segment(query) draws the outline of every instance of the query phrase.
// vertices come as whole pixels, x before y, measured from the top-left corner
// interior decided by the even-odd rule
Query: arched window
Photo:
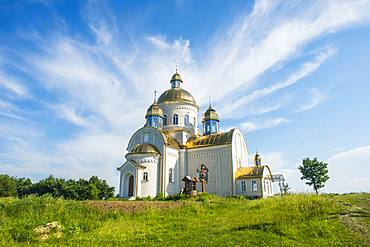
[[[143,175],[143,181],[148,181],[148,172],[144,172]]]
[[[196,127],[196,118],[194,116],[193,121],[193,125],[195,129]]]
[[[252,191],[256,192],[257,190],[257,184],[256,180],[252,180]]]
[[[147,133],[144,134],[143,142],[149,142],[149,134]]]
[[[163,118],[163,125],[167,125],[167,115],[164,115]]]
[[[244,192],[246,191],[246,182],[245,181],[241,181],[241,191]]]
[[[178,116],[179,115],[175,114],[173,116],[173,125],[178,125]]]
[[[189,125],[189,115],[185,115],[184,118],[184,123],[185,125]]]
[[[174,183],[174,175],[173,168],[170,168],[169,171],[169,183]]]

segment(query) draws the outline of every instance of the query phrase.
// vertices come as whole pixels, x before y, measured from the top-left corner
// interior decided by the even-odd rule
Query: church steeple
[[[212,108],[211,104],[209,104],[209,106],[203,116],[203,131],[204,135],[207,135],[217,133],[219,132],[220,124],[219,117],[215,109]]]
[[[254,157],[254,166],[259,167],[262,165],[261,162],[261,158],[257,150],[256,153]]]
[[[157,103],[156,96],[157,91],[154,91],[154,101],[152,105],[148,108],[145,118],[146,118],[146,126],[150,126],[158,128],[161,128],[163,124],[163,111]]]
[[[179,73],[178,74],[178,70],[177,67],[175,73],[172,77],[170,83],[171,81],[171,88],[182,88],[182,85],[183,81]]]

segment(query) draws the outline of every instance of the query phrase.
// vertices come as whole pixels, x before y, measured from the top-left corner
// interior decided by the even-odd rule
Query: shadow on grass
[[[275,223],[261,222],[263,223],[249,224],[251,225],[240,226],[233,228],[232,231],[241,231],[254,230],[266,232],[270,232],[280,236],[284,236],[288,235],[286,234],[280,230],[278,225]]]

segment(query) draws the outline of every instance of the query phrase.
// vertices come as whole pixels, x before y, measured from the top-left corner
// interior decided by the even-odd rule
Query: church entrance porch
[[[131,172],[126,172],[122,177],[122,188],[121,192],[120,197],[131,199],[135,198],[137,196],[136,193],[136,177],[135,173]]]

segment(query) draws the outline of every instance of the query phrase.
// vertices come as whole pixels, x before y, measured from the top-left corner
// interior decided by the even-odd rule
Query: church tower
[[[257,150],[254,158],[254,166],[259,167],[261,166],[261,158],[258,152]]]
[[[170,80],[171,88],[162,93],[158,99],[158,103],[159,107],[163,110],[163,122],[162,131],[170,135],[177,140],[180,145],[185,145],[188,139],[192,136],[198,134],[197,125],[197,116],[199,108],[193,96],[187,91],[183,89],[183,84],[184,82],[177,70]]]
[[[155,95],[153,104],[148,108],[146,115],[146,125],[144,126],[151,126],[157,128],[162,128],[163,124],[163,111],[159,106],[157,103],[156,99],[156,95]],[[156,92],[154,93],[156,94]]]
[[[210,104],[208,108],[206,111],[203,116],[203,122],[202,120],[203,126],[203,133],[204,135],[208,135],[218,133],[220,128],[220,124],[219,117],[215,109],[214,110]]]

